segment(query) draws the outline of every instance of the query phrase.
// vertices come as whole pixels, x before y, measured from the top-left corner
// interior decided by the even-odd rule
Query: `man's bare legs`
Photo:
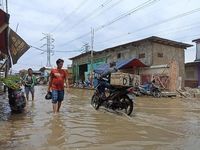
[[[61,105],[62,102],[58,102],[57,112],[59,112]]]
[[[55,114],[59,112],[61,105],[62,102],[57,102],[59,103],[53,103],[53,113]]]
[[[57,103],[53,103],[53,113],[56,114],[57,110]]]

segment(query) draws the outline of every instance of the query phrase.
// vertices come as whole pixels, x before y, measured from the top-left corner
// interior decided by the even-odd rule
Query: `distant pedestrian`
[[[49,81],[48,92],[51,91],[52,91],[52,96],[53,112],[55,113],[59,112],[61,105],[62,102],[64,98],[64,85],[66,82],[67,89],[67,91],[69,87],[68,80],[68,73],[63,69],[62,69],[64,61],[65,60],[59,59],[57,61],[56,60],[57,68],[51,70],[50,77]]]
[[[34,87],[36,83],[36,78],[33,74],[33,70],[30,68],[29,67],[28,72],[25,76],[23,80],[24,86],[25,87],[26,99],[29,100],[29,91],[31,93],[32,97],[32,101],[34,101]]]

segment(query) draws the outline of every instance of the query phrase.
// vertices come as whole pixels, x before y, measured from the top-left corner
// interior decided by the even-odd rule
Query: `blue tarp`
[[[120,60],[116,62],[116,68],[120,70],[121,69],[127,68],[138,67],[143,67],[147,66],[140,61],[140,60],[133,58],[126,60]],[[106,72],[109,71],[109,64],[105,63],[106,64],[103,64],[94,69],[94,72],[98,74],[101,74]]]

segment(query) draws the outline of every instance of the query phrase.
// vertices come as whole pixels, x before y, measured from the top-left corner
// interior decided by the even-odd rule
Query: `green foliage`
[[[12,75],[10,76],[9,76],[5,78],[1,78],[0,80],[8,87],[12,89],[16,90],[20,89],[21,81],[20,77],[15,75],[16,76]]]

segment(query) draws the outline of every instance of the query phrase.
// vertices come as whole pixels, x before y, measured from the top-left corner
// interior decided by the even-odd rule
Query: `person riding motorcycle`
[[[105,90],[106,88],[110,90],[112,89],[112,87],[110,83],[111,72],[112,73],[116,72],[119,70],[116,68],[116,64],[117,63],[113,62],[109,64],[109,68],[110,67],[107,72],[102,73],[98,79],[99,83],[99,86],[97,87],[99,92],[100,92],[100,97],[104,100],[107,98],[105,92]]]

